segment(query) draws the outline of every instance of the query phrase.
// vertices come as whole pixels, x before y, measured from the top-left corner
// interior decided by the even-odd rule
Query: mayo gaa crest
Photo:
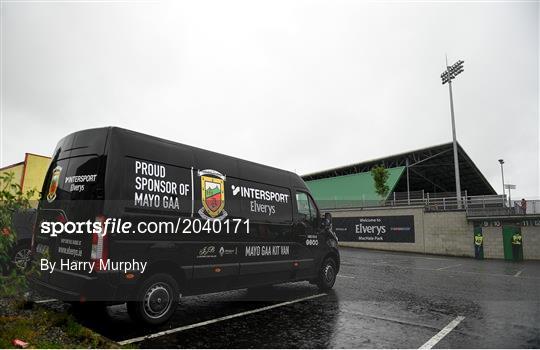
[[[47,196],[47,201],[50,203],[54,201],[56,197],[56,193],[58,186],[62,167],[58,166],[52,172],[50,184]]]
[[[206,219],[213,219],[220,220],[224,218],[229,214],[224,210],[225,202],[225,187],[224,183],[227,177],[215,170],[207,169],[205,170],[198,171],[198,174],[201,178],[201,199],[203,207],[198,212],[200,216]]]

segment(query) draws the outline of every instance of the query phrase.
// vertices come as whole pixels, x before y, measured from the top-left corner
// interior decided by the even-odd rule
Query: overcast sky
[[[114,125],[304,174],[451,141],[451,129],[448,90],[440,81],[447,52],[450,63],[463,58],[466,70],[455,80],[454,93],[458,140],[497,191],[502,189],[498,159],[504,157],[506,182],[518,185],[515,196],[540,197],[539,140],[539,7],[537,2],[443,2],[279,1],[155,1],[141,2],[1,1],[2,87],[1,166],[22,161],[26,152],[50,155],[57,141],[68,133],[87,128]]]

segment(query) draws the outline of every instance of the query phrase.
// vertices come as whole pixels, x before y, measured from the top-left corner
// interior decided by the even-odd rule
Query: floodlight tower
[[[502,181],[503,187],[503,206],[507,205],[506,204],[505,193],[505,189],[504,172],[503,168],[504,160],[502,159],[497,160],[499,161],[501,168]]]
[[[443,85],[448,83],[450,100],[451,118],[452,123],[453,145],[454,160],[455,176],[456,190],[457,204],[458,209],[462,209],[461,196],[461,190],[459,168],[458,154],[457,145],[455,123],[454,110],[453,103],[452,84],[452,80],[458,75],[463,72],[463,65],[464,61],[460,60],[451,66],[448,66],[448,61],[446,58],[446,65],[447,69],[441,74],[442,82]]]

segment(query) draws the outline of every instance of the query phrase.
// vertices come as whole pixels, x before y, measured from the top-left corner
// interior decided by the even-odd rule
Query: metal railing
[[[524,209],[522,201],[512,201],[511,206],[505,205],[501,207],[493,207],[481,208],[475,207],[467,209],[467,216],[472,217],[486,217],[505,216],[509,216],[540,215],[540,200],[534,199],[527,199],[525,206],[525,211]]]
[[[457,198],[455,193],[429,193],[421,191],[408,192],[395,192],[390,195],[387,200],[368,200],[362,199],[348,200],[344,199],[334,200],[322,200],[316,201],[321,209],[360,209],[369,208],[392,207],[421,206],[427,211],[450,211],[459,210]],[[474,216],[478,217],[495,216],[537,215],[540,214],[540,199],[532,199],[526,200],[526,210],[524,211],[522,205],[522,201],[512,201],[510,207],[505,195],[489,195],[469,196],[465,190],[461,197],[461,210],[466,210],[468,216]]]
[[[455,193],[429,193],[422,191],[408,192],[395,192],[391,194],[387,200],[348,200],[344,199],[334,200],[321,200],[317,201],[321,209],[367,208],[372,207],[391,207],[414,206],[423,206],[428,211],[443,211],[458,210],[458,202]],[[468,196],[465,190],[462,195],[462,209],[466,209],[479,208],[483,209],[490,208],[505,208],[506,197],[502,195],[494,195]]]
[[[459,209],[458,200],[455,193],[427,193],[421,192],[422,197],[419,196],[419,193],[415,193],[409,196],[405,193],[393,193],[392,198],[386,201],[386,206],[420,205],[425,207],[427,211],[440,211],[457,210]],[[492,195],[470,196],[464,191],[461,197],[461,209],[478,208],[500,208],[504,207],[506,197],[502,195]]]

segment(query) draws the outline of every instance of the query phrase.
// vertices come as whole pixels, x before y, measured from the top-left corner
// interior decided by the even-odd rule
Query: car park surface
[[[250,291],[242,290],[183,298],[170,322],[158,328],[150,328],[139,326],[129,320],[124,306],[108,307],[109,317],[94,319],[81,319],[82,323],[109,338],[123,344],[135,343],[139,347],[254,348],[418,348],[424,346],[438,348],[523,348],[540,347],[540,261],[513,263],[500,260],[482,260],[347,248],[341,248],[342,267],[333,290],[323,294],[307,283],[282,284],[263,291]]]

